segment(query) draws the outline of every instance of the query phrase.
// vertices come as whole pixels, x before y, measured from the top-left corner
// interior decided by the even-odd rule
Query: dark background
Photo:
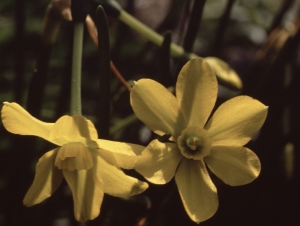
[[[300,216],[300,182],[300,132],[299,15],[300,3],[295,0],[223,0],[192,1],[188,0],[120,0],[122,7],[128,12],[163,35],[171,31],[172,41],[182,45],[187,51],[194,52],[200,56],[215,56],[221,58],[236,70],[243,82],[243,90],[233,90],[220,85],[217,105],[232,97],[240,94],[252,96],[269,106],[268,117],[262,129],[256,137],[246,145],[259,156],[262,166],[262,171],[258,179],[248,185],[231,188],[212,175],[218,191],[220,205],[216,214],[200,225],[299,225]],[[72,198],[65,182],[53,196],[40,204],[29,208],[23,206],[22,200],[34,177],[35,165],[42,154],[51,149],[51,145],[40,139],[9,134],[0,124],[0,225],[56,225],[99,225],[103,226],[152,225],[197,225],[187,217],[173,179],[169,184],[161,186],[151,184],[148,190],[142,194],[128,199],[121,199],[105,195],[101,210],[100,216],[93,221],[79,223],[74,220]],[[42,40],[42,33],[45,22],[45,12],[49,1],[43,0],[1,0],[0,11],[0,101],[18,102],[37,118],[47,122],[54,122],[61,116],[69,112],[71,62],[73,26],[71,21],[62,20],[55,42],[50,44]],[[137,80],[141,78],[153,78],[168,87],[174,86],[178,72],[185,62],[168,56],[167,48],[160,48],[149,42],[117,19],[108,15],[111,50],[111,59],[126,80]],[[115,77],[112,72],[110,98],[111,102],[110,139],[147,145],[154,136],[141,122],[133,118],[129,100],[129,93]],[[85,29],[82,69],[82,93],[83,115],[90,119],[98,126],[102,118],[97,114],[99,73],[98,51]],[[89,14],[95,19],[96,5],[89,0]],[[144,180],[135,172],[129,169],[126,173]],[[37,85],[32,85],[35,73],[38,73]]]

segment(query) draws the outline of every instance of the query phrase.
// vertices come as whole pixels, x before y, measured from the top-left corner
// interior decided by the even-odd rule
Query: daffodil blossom
[[[156,139],[149,144],[139,157],[134,168],[149,181],[158,184],[164,184],[168,182],[175,176],[175,181],[185,209],[190,218],[197,223],[204,221],[213,216],[217,210],[218,206],[217,190],[210,177],[207,168],[227,184],[234,186],[250,183],[259,175],[261,167],[258,157],[248,148],[243,147],[262,126],[267,114],[267,107],[260,102],[248,96],[238,96],[227,101],[220,106],[208,120],[216,101],[218,86],[215,74],[207,63],[200,59],[195,59],[188,62],[181,70],[176,83],[176,97],[159,83],[149,79],[140,79],[131,90],[131,104],[136,116],[158,135],[169,133],[172,135],[169,140],[174,142],[160,142]]]
[[[63,116],[54,123],[46,123],[37,119],[32,116],[18,104],[5,102],[1,112],[2,120],[4,126],[9,132],[22,135],[31,135],[40,137],[60,147],[58,147],[45,153],[39,160],[36,166],[36,172],[34,180],[23,201],[24,205],[31,206],[40,203],[44,200],[52,195],[61,183],[64,177],[72,192],[74,204],[74,212],[76,220],[81,221],[91,220],[99,215],[104,193],[111,195],[120,197],[129,196],[141,193],[148,187],[147,183],[142,182],[135,178],[126,175],[120,168],[132,168],[136,159],[136,154],[140,153],[144,148],[143,146],[98,139],[98,135],[93,123],[82,116]]]

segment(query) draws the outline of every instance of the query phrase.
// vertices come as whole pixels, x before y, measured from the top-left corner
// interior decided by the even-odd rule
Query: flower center
[[[208,155],[210,151],[211,147],[211,141],[207,131],[196,126],[190,126],[182,131],[180,136],[178,137],[177,142],[178,147],[180,150],[181,154],[187,158],[192,159],[199,160]]]
[[[186,141],[188,147],[193,151],[198,150],[196,149],[201,147],[201,140],[197,137],[189,137],[191,138],[187,138]]]
[[[93,160],[90,151],[86,146],[81,143],[68,143],[59,148],[55,161],[55,166],[56,166],[60,169],[66,169],[72,171],[76,169],[79,170],[86,169],[84,170],[90,169],[93,165]]]

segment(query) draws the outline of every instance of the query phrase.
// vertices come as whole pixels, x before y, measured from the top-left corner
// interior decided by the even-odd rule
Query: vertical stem
[[[98,130],[100,137],[106,139],[109,137],[110,117],[110,51],[109,34],[106,16],[104,10],[102,6],[98,6],[97,11],[97,19],[98,41],[99,63],[99,113],[100,119],[98,125]]]
[[[72,70],[71,91],[71,104],[70,113],[72,116],[75,115],[81,115],[81,67],[82,55],[82,51],[84,24],[80,22],[81,23],[75,23],[74,26],[74,38],[73,49],[72,66]]]
[[[71,0],[71,9],[74,25],[73,51],[72,62],[72,66],[71,89],[71,101],[70,112],[71,116],[78,115],[82,115],[81,106],[81,75],[82,53],[83,42],[84,26],[84,22],[86,17],[85,8],[85,1],[75,0]],[[77,176],[77,181],[76,183],[78,188],[81,192],[77,194],[77,199],[84,199],[85,188],[86,184],[86,178],[87,170],[76,170]]]
[[[186,52],[190,52],[192,51],[194,42],[197,36],[198,31],[200,26],[203,11],[206,0],[200,0],[202,1],[196,0],[194,0],[191,15],[189,19],[189,22],[187,32],[184,40],[183,47]]]
[[[212,50],[212,55],[216,56],[220,55],[220,51],[223,44],[224,37],[225,31],[229,23],[231,11],[235,0],[228,0],[227,3],[226,8],[218,23],[218,27],[216,33],[213,43]]]

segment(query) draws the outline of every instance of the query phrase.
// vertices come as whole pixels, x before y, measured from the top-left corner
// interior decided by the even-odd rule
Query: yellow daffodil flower
[[[18,104],[5,102],[2,111],[2,117],[3,125],[9,132],[22,135],[31,135],[40,137],[60,147],[58,147],[44,154],[39,160],[36,167],[36,172],[34,180],[23,201],[24,205],[31,206],[39,203],[52,195],[62,182],[64,176],[72,192],[74,204],[74,212],[76,220],[81,221],[91,220],[95,218],[99,215],[104,193],[114,196],[122,197],[129,196],[141,193],[148,187],[147,183],[142,182],[135,178],[126,175],[120,168],[133,168],[136,158],[136,154],[140,153],[144,148],[143,146],[98,139],[98,135],[93,123],[82,116],[63,116],[54,123],[46,123],[37,119],[32,116]]]
[[[243,147],[262,126],[267,114],[267,107],[260,102],[248,96],[238,96],[223,103],[208,120],[216,101],[218,88],[216,77],[209,65],[203,60],[195,59],[188,62],[181,70],[177,80],[176,89],[176,97],[159,83],[149,79],[140,79],[131,90],[131,105],[137,117],[156,133],[160,135],[168,133],[172,135],[169,140],[174,142],[162,143],[156,139],[150,143],[138,158],[135,169],[149,181],[158,184],[164,184],[170,181],[174,176],[185,209],[191,219],[198,223],[206,220],[214,215],[218,207],[217,190],[208,173],[206,166],[217,176],[227,184],[235,186],[249,183],[258,177],[261,168],[259,159],[249,148]]]

